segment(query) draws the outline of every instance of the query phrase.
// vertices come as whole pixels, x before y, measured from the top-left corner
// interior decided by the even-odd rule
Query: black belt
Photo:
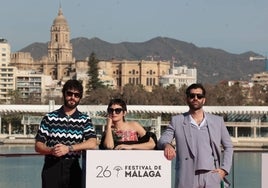
[[[78,158],[72,158],[64,156],[62,157],[49,156],[45,156],[45,161],[56,161],[67,160],[71,160],[69,161],[74,160],[78,160]]]
[[[212,170],[196,170],[195,173],[195,175],[204,174],[210,172]]]

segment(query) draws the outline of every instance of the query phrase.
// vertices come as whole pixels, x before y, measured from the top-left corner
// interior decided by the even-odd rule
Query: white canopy
[[[204,109],[206,112],[220,114],[225,113],[248,114],[267,114],[268,110],[268,106],[204,106]],[[188,106],[173,106],[151,105],[128,105],[127,108],[129,113],[166,113],[177,114],[182,113],[188,111]],[[61,105],[56,105],[52,106],[46,105],[0,105],[0,114],[25,113],[42,113],[44,114],[56,109],[60,108]],[[85,113],[91,114],[106,113],[107,105],[79,105],[78,108],[81,111]]]

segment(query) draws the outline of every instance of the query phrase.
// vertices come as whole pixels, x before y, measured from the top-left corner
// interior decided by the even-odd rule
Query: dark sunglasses
[[[205,97],[203,94],[197,94],[191,93],[186,96],[191,99],[192,99],[196,97],[199,99],[201,99]]]
[[[81,96],[81,94],[80,93],[70,92],[72,91],[68,91],[67,90],[66,95],[70,97],[74,96],[76,98],[80,98]]]
[[[109,114],[113,114],[115,111],[116,114],[120,114],[123,110],[122,108],[118,108],[112,109],[114,108],[108,108],[108,112]]]

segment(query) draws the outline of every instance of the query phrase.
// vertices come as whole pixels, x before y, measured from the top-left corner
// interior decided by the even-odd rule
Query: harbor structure
[[[205,106],[204,109],[207,112],[223,116],[224,120],[235,146],[252,148],[251,147],[263,148],[268,147],[268,117],[267,119],[268,109],[264,106]],[[9,123],[6,127],[0,122],[0,135],[1,140],[12,138],[14,138],[12,142],[19,141],[20,138],[33,138],[35,134],[35,131],[39,125],[41,118],[40,114],[44,114],[60,107],[59,105],[54,105],[52,102],[52,105],[0,105],[0,111],[1,117],[8,114],[12,114],[17,113],[24,114],[22,122],[23,132],[19,134],[13,133],[12,130],[13,125]],[[136,118],[135,120],[139,121],[146,129],[155,132],[158,138],[169,122],[162,119],[161,114],[179,114],[188,111],[188,106],[172,106],[150,105],[128,105],[128,114],[132,114],[126,119],[132,119],[136,117],[133,114],[145,114],[143,113],[151,114],[152,118],[146,119]],[[105,128],[106,122],[106,115],[107,105],[80,105],[79,110],[90,115],[91,117],[97,133],[100,137]],[[27,130],[32,130],[32,132],[27,132]]]

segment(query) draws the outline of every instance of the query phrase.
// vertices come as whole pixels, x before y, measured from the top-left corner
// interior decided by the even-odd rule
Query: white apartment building
[[[4,104],[8,104],[9,103],[11,98],[10,93],[12,91],[15,89],[15,81],[14,79],[17,68],[13,66],[10,66],[10,58],[11,50],[10,45],[6,39],[0,38],[0,103]]]
[[[57,82],[53,81],[51,76],[40,74],[36,74],[35,72],[31,71],[18,71],[16,77],[16,81],[15,86],[16,84],[16,89],[19,91],[21,100],[29,100],[30,99],[32,103],[36,102],[37,103],[42,103],[46,102],[51,98],[55,97],[56,96],[61,96],[61,89],[57,89]]]
[[[47,76],[42,74],[37,74],[29,69],[29,71],[23,70],[19,71],[15,66],[11,66],[11,49],[10,45],[6,39],[0,39],[0,104],[10,104],[12,96],[11,95],[12,91],[18,90],[22,100],[29,99],[33,102],[44,102],[46,96],[52,94],[46,91],[51,91],[53,83],[51,76]]]
[[[263,72],[254,74],[253,75],[251,79],[251,81],[255,84],[261,85],[263,86],[268,85],[268,72]]]
[[[169,74],[164,75],[160,77],[160,85],[164,87],[166,87],[172,85],[173,85],[178,89],[184,85],[186,85],[188,86],[192,84],[197,82],[197,69],[195,68],[190,69],[186,66],[180,66],[178,67],[174,67],[170,69]]]

